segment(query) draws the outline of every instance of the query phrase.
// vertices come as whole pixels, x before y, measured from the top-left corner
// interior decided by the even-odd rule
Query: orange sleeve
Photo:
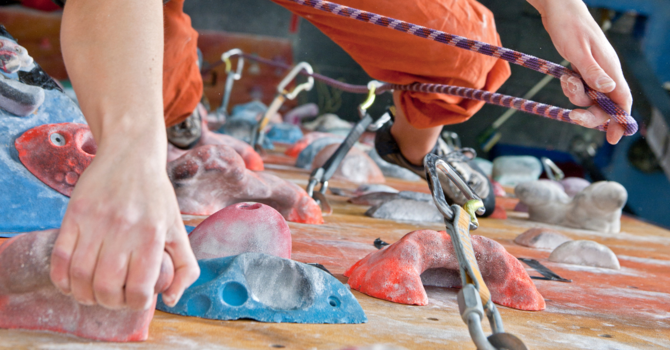
[[[170,0],[164,7],[164,29],[165,37],[164,52],[163,85],[164,113],[166,126],[171,126],[179,123],[189,116],[193,112],[201,98],[203,89],[203,82],[197,64],[197,45],[198,33],[192,28],[190,17],[183,12],[183,6],[184,0]]]
[[[425,82],[454,85],[485,90],[495,92],[512,73],[508,63],[498,59],[431,41],[405,33],[332,14],[283,0],[272,0],[308,20],[344,49],[372,78],[389,83],[406,84],[417,82]],[[399,19],[431,28],[496,45],[501,45],[492,14],[486,7],[473,0],[333,0],[339,4]],[[485,103],[442,94],[403,92],[401,98],[403,111],[412,125],[418,129],[463,122],[476,113]]]

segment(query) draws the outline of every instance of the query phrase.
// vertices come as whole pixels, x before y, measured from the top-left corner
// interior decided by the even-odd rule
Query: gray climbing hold
[[[360,305],[348,288],[328,273],[318,268],[291,260],[269,255],[256,253],[246,253],[235,256],[198,261],[201,271],[199,279],[185,291],[182,297],[175,307],[169,307],[162,301],[162,294],[158,298],[157,309],[175,314],[220,320],[252,319],[263,322],[354,324],[368,322],[365,314]]]
[[[331,133],[337,135],[346,136],[352,128],[352,124],[349,122],[343,120],[336,115],[328,113],[320,116],[312,121],[303,121],[302,126],[306,129],[313,131],[324,132]]]
[[[389,201],[386,201],[369,209],[365,214],[366,215],[374,218],[391,220],[405,222],[443,222],[444,218],[435,205],[431,202],[419,201],[408,199],[397,198]]]
[[[479,167],[486,176],[491,177],[493,168],[493,163],[489,160],[477,157],[475,157],[472,161]]]
[[[565,242],[559,246],[553,251],[549,257],[549,261],[577,265],[599,267],[613,269],[620,269],[620,264],[615,254],[607,247],[594,241],[582,240]]]
[[[398,190],[387,185],[381,184],[362,184],[355,190],[354,194],[359,196],[370,193],[379,192],[394,193],[398,193]]]
[[[374,192],[355,197],[349,200],[350,203],[360,205],[369,205],[376,206],[388,201],[391,201],[397,199],[404,199],[408,200],[433,203],[433,197],[429,194],[410,191],[403,191],[398,193],[378,192]]]
[[[538,179],[543,171],[542,163],[536,157],[528,156],[502,156],[496,158],[493,163],[492,178],[504,186],[515,186],[521,183],[533,181]]]
[[[308,169],[312,168],[312,163],[317,154],[322,150],[329,145],[342,143],[342,139],[330,137],[324,137],[315,140],[299,153],[295,166],[299,168]]]
[[[538,249],[548,249],[552,250],[564,243],[572,240],[561,233],[551,229],[535,227],[537,228],[531,228],[515,238],[514,242],[520,245]]]
[[[411,181],[415,181],[422,180],[420,176],[407,169],[394,164],[389,163],[382,159],[378,154],[374,148],[367,153],[374,162],[375,162],[382,172],[384,176],[389,177],[401,179]]]
[[[26,116],[34,112],[44,103],[45,97],[44,91],[41,87],[29,85],[10,79],[0,76],[0,108],[13,114],[19,116]]]

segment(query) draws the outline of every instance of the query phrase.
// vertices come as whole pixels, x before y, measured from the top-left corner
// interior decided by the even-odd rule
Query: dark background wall
[[[188,0],[185,4],[185,11],[191,16],[195,29],[221,30],[293,39],[296,61],[308,61],[320,73],[355,84],[366,84],[371,78],[346,53],[307,21],[301,19],[298,33],[292,36],[289,31],[291,12],[268,0],[223,1],[217,0]],[[539,13],[524,0],[501,1],[483,0],[483,4],[494,12],[499,33],[504,46],[556,62],[563,60],[554,48],[548,35],[543,28]],[[500,143],[567,150],[571,140],[578,135],[601,143],[603,139],[601,133],[575,126],[517,112],[501,129],[503,135]],[[458,132],[465,146],[476,146],[476,137],[506,110],[502,107],[486,106],[468,122],[458,125],[447,126],[447,130]],[[498,92],[517,96],[525,94],[544,75],[522,67],[512,66],[512,76]],[[554,80],[536,96],[534,100],[569,108],[573,107],[563,95],[558,81]],[[364,97],[345,93],[341,95],[341,106],[337,112],[342,118],[352,120],[356,118],[355,107]],[[320,93],[315,88],[310,94],[302,97],[303,101],[318,102],[320,98],[322,103],[327,97],[322,88]],[[388,94],[375,105],[377,113],[391,101]]]

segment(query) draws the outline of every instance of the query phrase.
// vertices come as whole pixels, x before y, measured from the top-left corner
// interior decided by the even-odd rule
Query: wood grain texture
[[[532,349],[649,349],[670,347],[670,295],[667,290],[670,285],[670,231],[630,218],[622,219],[622,233],[608,234],[559,227],[529,222],[526,214],[510,212],[507,220],[481,219],[481,228],[473,233],[497,240],[514,256],[537,259],[562,277],[572,279],[573,283],[534,280],[547,303],[547,310],[539,312],[528,312],[500,307],[506,330],[518,336]],[[347,346],[391,343],[410,349],[475,349],[459,316],[456,301],[457,290],[428,287],[429,306],[414,306],[395,304],[354,292],[370,320],[366,325],[326,325],[270,324],[247,321],[216,321],[177,316],[157,311],[151,325],[149,341],[143,343],[125,344],[94,343],[63,335],[34,332],[0,330],[0,349],[272,349],[275,345],[290,349],[341,349]],[[367,208],[346,203],[346,198],[329,195],[335,214],[325,217],[326,224],[318,226],[290,223],[293,240],[293,258],[298,261],[322,263],[345,284],[344,270],[375,249],[371,244],[377,236],[390,243],[395,242],[408,232],[422,228],[442,230],[442,225],[403,224],[362,216]],[[589,239],[607,245],[618,255],[622,267],[620,271],[550,263],[547,259],[550,252],[523,247],[513,243],[513,238],[534,226],[551,227],[573,239]],[[276,164],[267,164],[268,171],[305,187],[309,173],[288,166],[292,161],[274,153],[265,158]],[[425,183],[390,180],[386,183],[397,188],[428,192]],[[354,189],[355,185],[335,180],[330,186]],[[196,224],[204,218],[186,217],[187,224]],[[528,267],[529,275],[539,275]],[[505,199],[512,205],[514,199]]]

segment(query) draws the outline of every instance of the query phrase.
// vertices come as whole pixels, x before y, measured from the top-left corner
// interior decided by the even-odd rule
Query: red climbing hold
[[[507,219],[507,215],[506,211],[502,205],[498,204],[496,204],[493,213],[487,218],[498,219]]]
[[[71,334],[85,338],[104,341],[124,342],[147,340],[149,325],[154,313],[155,302],[148,310],[136,311],[128,309],[112,310],[99,306],[86,306],[77,303],[73,297],[61,294],[52,283],[49,275],[51,251],[59,230],[48,230],[21,234],[0,245],[0,320],[0,328],[13,329],[42,330]],[[155,288],[156,294],[164,291],[172,282],[174,267],[168,255],[164,253],[160,276]]]
[[[74,123],[40,125],[27,131],[14,141],[21,162],[33,175],[50,187],[66,196],[70,196],[79,177],[94,158],[97,148],[91,132],[87,125]]]
[[[249,252],[263,253],[284,258],[291,259],[291,251],[292,245],[290,229],[281,214],[269,206],[259,203],[239,203],[227,207],[213,214],[197,226],[189,236],[191,246],[198,260],[231,256]]]
[[[403,304],[428,305],[428,298],[423,285],[428,285],[452,288],[461,287],[458,261],[449,235],[445,231],[419,230],[407,234],[397,242],[381,250],[371,253],[351,267],[345,274],[349,279],[348,284],[354,289],[371,296]],[[498,304],[522,310],[535,311],[543,310],[545,306],[544,300],[519,261],[505,250],[503,246],[493,240],[479,236],[472,236],[472,243],[481,273],[491,293],[493,301]]]

